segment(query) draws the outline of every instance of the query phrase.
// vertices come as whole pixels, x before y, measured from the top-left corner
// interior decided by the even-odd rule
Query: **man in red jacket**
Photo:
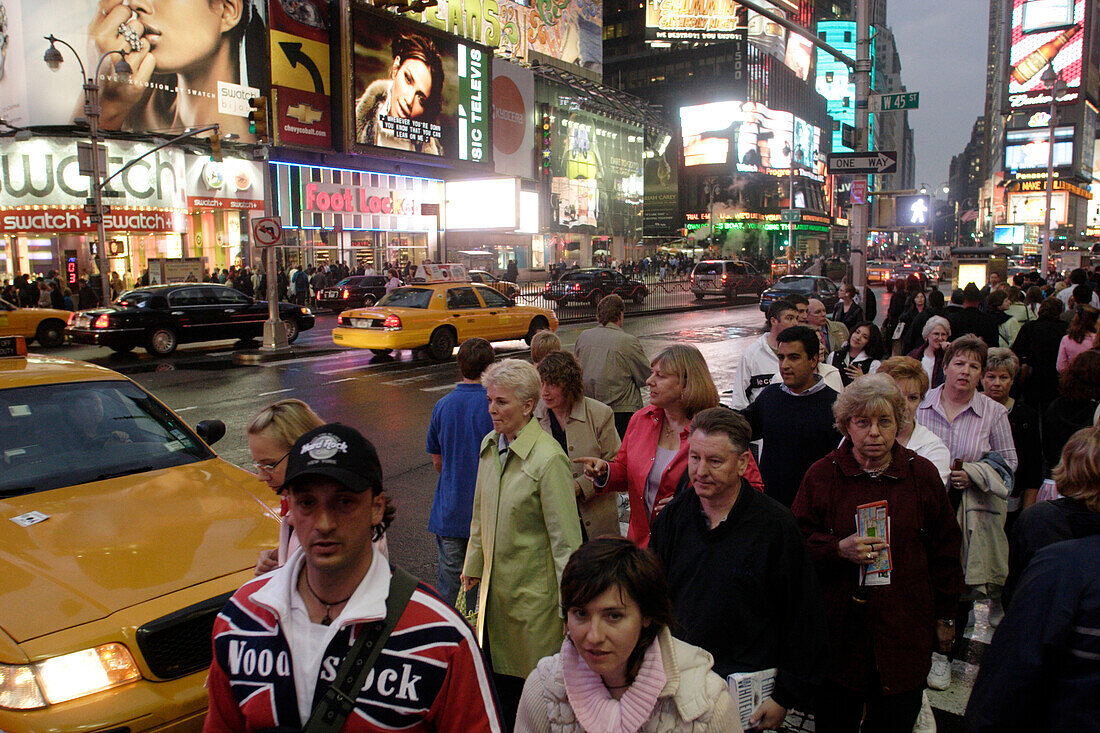
[[[380,531],[386,504],[377,450],[356,429],[333,423],[305,433],[290,450],[285,484],[302,546],[292,554],[285,565],[242,586],[218,616],[213,631],[214,658],[208,679],[209,705],[204,731],[301,730],[334,684],[345,657],[364,633],[379,639],[390,594],[398,595],[407,575],[391,569],[383,556],[373,553],[372,540]],[[471,629],[456,611],[427,586],[407,584],[411,594],[391,634],[383,640],[382,651],[368,671],[340,730],[347,732],[410,731],[495,732],[503,731],[486,667]],[[359,658],[366,659],[372,647],[364,644]]]

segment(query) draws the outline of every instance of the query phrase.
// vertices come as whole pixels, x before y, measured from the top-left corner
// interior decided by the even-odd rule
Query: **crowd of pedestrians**
[[[581,333],[571,353],[548,331],[535,336],[531,360],[496,360],[488,342],[470,338],[457,353],[462,382],[434,406],[425,447],[439,476],[428,528],[437,537],[438,575],[433,589],[385,562],[384,535],[396,515],[387,499],[375,447],[350,427],[325,424],[302,404],[276,403],[248,428],[256,470],[284,497],[285,527],[280,545],[260,557],[255,580],[237,592],[215,625],[208,731],[298,728],[316,716],[343,715],[344,730],[581,731],[727,731],[780,729],[791,710],[814,715],[816,731],[923,731],[935,728],[926,690],[955,685],[950,660],[964,658],[977,603],[989,606],[994,633],[966,715],[970,731],[1084,729],[1094,724],[1100,697],[1100,565],[1100,356],[1086,287],[1100,276],[1074,273],[1068,285],[992,282],[985,292],[971,283],[945,300],[910,284],[880,330],[849,288],[831,319],[820,301],[796,297],[770,307],[767,330],[742,355],[730,408],[722,404],[703,355],[692,344],[672,344],[650,359],[624,327],[622,299],[609,295],[598,305],[598,325]],[[250,650],[276,660],[261,674],[240,664]],[[626,495],[629,519],[620,523],[615,496]],[[1069,324],[1059,317],[1067,301],[1075,316]]]

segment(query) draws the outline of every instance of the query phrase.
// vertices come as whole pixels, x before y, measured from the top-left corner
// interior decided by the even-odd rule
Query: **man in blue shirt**
[[[488,412],[488,400],[485,388],[480,383],[482,372],[494,361],[495,355],[490,342],[480,338],[471,338],[462,343],[457,354],[457,362],[463,378],[453,391],[438,401],[434,407],[426,439],[426,449],[440,475],[429,519],[428,530],[436,535],[438,550],[438,592],[451,604],[455,604],[468,541],[481,440],[494,429]]]

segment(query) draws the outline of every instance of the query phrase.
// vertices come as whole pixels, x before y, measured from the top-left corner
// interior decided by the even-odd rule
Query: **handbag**
[[[457,612],[465,618],[472,628],[477,628],[477,623],[478,613],[477,609],[468,609],[467,600],[467,591],[460,588],[457,595],[455,607]]]
[[[372,623],[368,629],[363,630],[356,642],[339,666],[334,682],[327,690],[302,729],[302,733],[338,733],[355,705],[357,692],[361,689],[368,674],[377,660],[386,642],[396,626],[418,584],[417,579],[395,566],[386,603],[386,615],[383,620]]]

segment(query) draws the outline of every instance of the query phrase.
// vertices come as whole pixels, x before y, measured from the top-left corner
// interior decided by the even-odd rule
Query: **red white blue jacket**
[[[473,633],[466,621],[429,587],[420,582],[367,679],[342,729],[345,733],[392,731],[491,732],[502,731],[490,677]],[[216,619],[213,631],[214,658],[208,678],[209,706],[204,728],[207,733],[255,731],[284,726],[297,731],[306,722],[299,717],[290,650],[275,610],[252,599],[278,571],[251,581],[236,592]],[[330,685],[345,654],[369,624],[365,621],[345,625],[333,638],[320,665],[314,701],[315,707]]]

